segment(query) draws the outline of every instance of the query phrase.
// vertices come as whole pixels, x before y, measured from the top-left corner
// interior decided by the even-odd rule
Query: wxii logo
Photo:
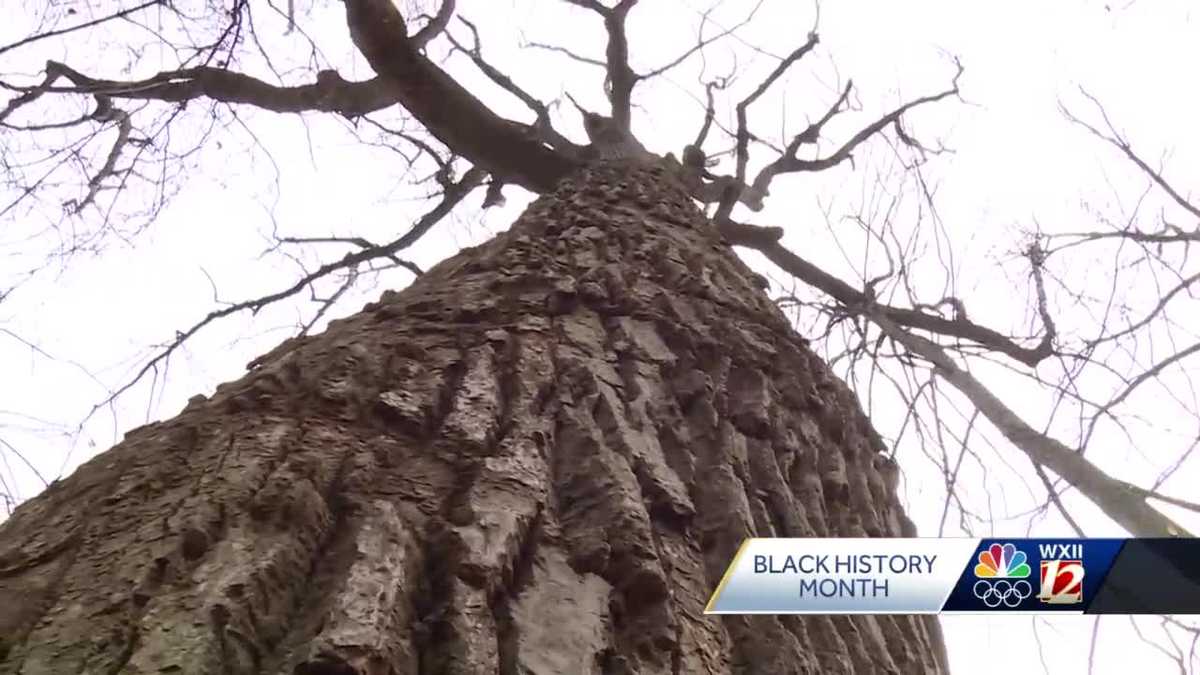
[[[1038,546],[1041,557],[1040,570],[1040,591],[1036,598],[1044,604],[1074,604],[1081,603],[1083,599],[1083,590],[1084,566],[1082,561],[1083,553],[1083,544],[1045,544]]]

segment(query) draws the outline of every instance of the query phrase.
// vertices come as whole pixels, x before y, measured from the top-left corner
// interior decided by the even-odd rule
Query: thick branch
[[[860,311],[864,307],[902,326],[974,342],[990,350],[1002,353],[1030,367],[1034,367],[1054,352],[1049,340],[1043,340],[1033,349],[1020,346],[1002,334],[968,320],[962,315],[950,319],[916,310],[878,304],[861,291],[805,260],[778,243],[783,230],[736,223],[728,220],[719,222],[721,234],[732,244],[757,250],[781,269],[813,287],[827,294],[847,308]]]
[[[397,96],[380,78],[359,82],[347,82],[335,70],[318,71],[316,83],[291,87],[273,85],[250,76],[220,68],[203,66],[163,72],[142,80],[125,81],[93,78],[59,62],[48,61],[45,69],[51,82],[61,75],[74,83],[72,87],[56,87],[45,84],[25,89],[26,94],[13,100],[5,109],[6,113],[26,103],[33,92],[44,93],[101,94],[117,99],[154,100],[170,102],[182,102],[204,98],[231,104],[244,104],[279,113],[297,113],[310,111],[335,112],[351,117],[363,115],[397,103]]]
[[[625,22],[629,11],[638,0],[622,0],[618,5],[606,13],[605,24],[609,37],[606,53],[608,78],[611,84],[611,116],[618,128],[625,132],[630,132],[632,90],[637,80],[636,76],[629,63],[628,42],[625,29]]]
[[[966,396],[989,421],[1036,465],[1045,466],[1064,479],[1135,537],[1170,537],[1191,536],[1184,528],[1148,504],[1141,490],[1136,486],[1108,475],[1071,448],[1031,427],[996,397],[970,373],[962,369],[935,343],[901,329],[881,312],[870,311],[869,316],[890,337],[903,345],[912,352],[933,363],[937,372]]]
[[[508,76],[487,62],[482,55],[482,47],[478,31],[475,25],[469,21],[460,17],[460,21],[471,31],[473,42],[471,49],[460,44],[448,31],[446,36],[455,48],[468,56],[480,71],[496,84],[523,102],[536,116],[535,128],[540,138],[554,148],[579,157],[584,148],[571,142],[554,128],[546,105],[519,86]]]
[[[1172,225],[1166,225],[1161,230],[1154,232],[1149,232],[1132,228],[1105,232],[1067,232],[1047,235],[1054,239],[1068,238],[1077,238],[1079,242],[1093,241],[1105,239],[1125,239],[1146,244],[1160,244],[1200,242],[1200,227],[1192,231],[1187,231]]]
[[[499,117],[451,77],[418,52],[409,41],[404,19],[391,0],[345,0],[347,21],[353,41],[375,71],[385,79],[401,104],[443,143],[489,173],[538,192],[549,191],[563,177],[576,168],[575,160],[546,146],[532,127]]]
[[[443,0],[438,12],[430,18],[429,22],[408,39],[414,49],[422,49],[434,38],[441,33],[445,32],[454,13],[456,4],[455,0]]]
[[[631,96],[632,90],[639,78],[629,64],[629,52],[625,24],[628,13],[638,0],[622,0],[612,8],[607,7],[597,0],[564,0],[568,3],[594,11],[603,17],[608,38],[606,53],[606,86],[608,90],[611,106],[611,118],[615,123],[618,130],[624,133],[630,133]],[[562,47],[555,50],[587,63],[597,63],[593,60],[578,56]]]

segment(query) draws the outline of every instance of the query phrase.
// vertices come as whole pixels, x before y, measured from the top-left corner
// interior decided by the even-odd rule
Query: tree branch
[[[622,0],[613,9],[606,11],[605,24],[608,35],[608,44],[606,52],[607,68],[607,77],[611,85],[610,101],[611,105],[611,116],[620,131],[630,132],[632,90],[638,80],[629,63],[629,52],[625,24],[627,15],[638,0]]]
[[[433,39],[438,35],[445,32],[454,13],[456,4],[455,0],[443,0],[438,12],[430,18],[429,22],[408,39],[414,49],[422,49]]]
[[[1176,204],[1194,216],[1200,219],[1200,206],[1194,205],[1176,191],[1163,177],[1160,172],[1153,169],[1133,150],[1129,142],[1118,133],[1109,119],[1103,106],[1088,92],[1081,87],[1080,92],[1097,107],[1109,130],[1111,135],[1106,135],[1087,123],[1075,117],[1060,102],[1059,109],[1070,121],[1083,127],[1096,137],[1112,145],[1118,149],[1156,184],[1166,192]]]
[[[792,140],[784,154],[763,168],[755,178],[750,188],[752,193],[764,197],[769,194],[769,185],[776,176],[784,173],[818,171],[834,167],[849,158],[851,154],[859,145],[897,120],[907,111],[924,104],[936,102],[959,93],[958,81],[964,69],[956,60],[957,71],[952,81],[952,87],[933,95],[921,97],[903,104],[862,129],[832,154],[824,158],[809,160],[797,158],[796,152],[801,144],[814,142],[820,129],[834,114],[849,92],[849,84],[839,100],[816,125],[812,125]],[[739,152],[742,146],[740,120],[739,117]],[[739,170],[743,169],[740,164],[742,158],[739,154]]]
[[[953,385],[1012,443],[1036,465],[1043,465],[1064,479],[1135,537],[1177,537],[1192,536],[1184,528],[1147,503],[1142,491],[1136,486],[1108,475],[1078,453],[1055,439],[1033,429],[968,372],[962,369],[934,342],[901,329],[882,312],[868,308],[868,316],[889,336],[915,354],[931,362],[937,373]]]
[[[138,5],[117,11],[109,15],[66,28],[48,31],[34,35],[0,47],[1,54],[34,42],[71,33],[76,31],[88,29],[106,22],[127,17],[144,9],[158,5],[165,5],[170,9],[170,5],[162,0],[149,0]]]
[[[722,199],[718,212],[727,216],[746,185],[746,176],[749,153],[750,132],[747,123],[747,108],[769,89],[789,67],[813,49],[819,42],[819,35],[814,31],[809,34],[807,41],[784,58],[768,76],[744,99],[735,106],[737,123],[735,157],[735,173],[733,186]],[[761,199],[753,199],[757,203],[761,203]]]
[[[611,106],[611,117],[619,131],[630,133],[631,96],[632,90],[639,78],[629,65],[629,54],[625,23],[628,13],[639,0],[621,0],[614,7],[608,8],[597,0],[564,0],[568,3],[594,11],[603,18],[608,38],[606,52],[606,61],[602,64],[606,70],[606,84]],[[579,56],[564,48],[557,48],[536,45],[563,53],[579,61],[592,64],[600,64],[597,61]]]
[[[362,263],[377,258],[397,259],[395,254],[413,244],[456,207],[466,196],[483,182],[486,172],[474,166],[443,193],[442,200],[419,219],[407,233],[385,245],[363,249],[346,255],[339,260],[321,266],[282,290],[252,299],[241,301],[211,312],[185,330],[176,332],[175,338],[139,369],[131,379],[114,391],[103,401],[92,407],[88,417],[109,404],[138,383],[145,376],[165,361],[189,339],[206,326],[222,318],[244,311],[256,312],[268,305],[296,294],[314,282],[334,272],[353,268]],[[256,359],[248,367],[253,368],[292,344],[293,340],[288,340],[274,350]]]
[[[97,95],[98,108],[90,117],[102,123],[112,123],[116,126],[117,134],[102,166],[88,181],[88,192],[82,200],[71,205],[73,212],[78,213],[94,201],[96,196],[103,187],[104,179],[120,174],[115,165],[126,145],[132,142],[131,136],[133,128],[130,116],[126,111],[113,107],[107,96]]]
[[[560,53],[575,61],[589,65],[606,68],[606,62],[578,54],[567,48],[556,45],[551,45],[538,42],[528,42],[524,44],[528,47]]]
[[[660,75],[681,64],[689,58],[709,45],[731,34],[748,24],[754,17],[763,4],[763,0],[758,0],[745,19],[709,38],[703,38],[703,28],[715,6],[708,9],[702,15],[699,34],[697,40],[697,44],[693,46],[674,59],[661,66],[635,76],[638,81],[649,79]]]
[[[311,111],[339,113],[347,117],[356,117],[396,104],[398,96],[379,78],[358,82],[347,82],[335,70],[318,71],[316,83],[290,87],[272,85],[256,78],[222,68],[203,66],[163,72],[142,80],[124,81],[93,78],[57,61],[46,61],[47,81],[34,87],[7,87],[24,92],[0,111],[0,121],[21,106],[46,93],[84,94],[89,95],[101,94],[117,99],[150,100],[181,103],[201,98],[207,98],[229,104],[246,104],[277,113],[297,113]],[[58,77],[65,77],[74,84],[68,88],[51,86]]]
[[[384,78],[400,103],[440,141],[487,172],[537,192],[550,191],[559,180],[577,167],[576,160],[545,145],[534,128],[499,117],[464,87],[418,52],[409,41],[404,19],[391,0],[345,0],[347,22],[353,41],[373,69]]]
[[[739,245],[758,251],[781,269],[833,298],[843,306],[857,312],[870,311],[900,325],[973,342],[993,351],[1001,353],[1032,368],[1053,353],[1050,343],[1044,340],[1032,349],[1020,346],[1002,334],[968,320],[962,315],[950,319],[916,310],[879,304],[866,294],[802,258],[777,242],[783,233],[781,228],[767,228],[727,220],[718,222],[719,231],[733,245]]]
[[[553,127],[547,106],[518,85],[508,76],[484,60],[478,30],[472,22],[460,17],[459,19],[472,33],[473,45],[468,49],[461,44],[447,31],[447,37],[455,49],[467,55],[484,74],[496,84],[523,102],[536,116],[535,128],[539,136],[552,147],[558,150],[569,153],[573,156],[580,156],[584,148],[571,142]]]

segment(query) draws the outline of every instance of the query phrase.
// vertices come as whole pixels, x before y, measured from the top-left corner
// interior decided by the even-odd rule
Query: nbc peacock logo
[[[1031,570],[1026,552],[1017,549],[1013,543],[994,543],[978,554],[978,563],[973,570],[978,581],[973,586],[973,595],[990,608],[998,608],[1002,605],[1008,608],[1016,608],[1032,594],[1032,587],[1027,579],[1031,574]]]
[[[1028,578],[1031,574],[1031,569],[1027,562],[1027,556],[1025,552],[1018,549],[1011,543],[993,544],[986,550],[979,553],[978,558],[978,563],[975,567],[975,577],[984,579],[997,578]]]

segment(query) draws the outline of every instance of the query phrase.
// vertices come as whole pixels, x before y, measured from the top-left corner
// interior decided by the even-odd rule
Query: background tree
[[[37,146],[13,146],[27,153],[9,162],[13,199],[7,213],[32,215],[39,199],[47,199],[58,191],[63,194],[64,219],[52,225],[62,232],[63,223],[77,229],[60,240],[56,255],[98,248],[106,237],[134,234],[151,219],[181,177],[190,155],[211,146],[221,122],[240,124],[246,109],[340,113],[359,134],[365,129],[373,135],[363,140],[396,149],[415,172],[424,172],[438,191],[436,205],[407,233],[384,244],[376,244],[372,236],[277,237],[274,243],[281,248],[300,244],[346,244],[358,250],[334,261],[321,263],[283,291],[226,305],[178,332],[175,339],[137,365],[134,375],[110,392],[109,404],[150,375],[158,375],[185,342],[218,319],[248,310],[257,313],[271,303],[310,290],[318,309],[299,322],[301,337],[324,322],[339,301],[359,283],[390,267],[421,271],[400,255],[478,188],[485,186],[484,205],[503,201],[505,183],[546,194],[563,177],[594,161],[598,155],[639,153],[638,144],[628,142],[635,125],[637,93],[646,91],[644,83],[700,61],[698,94],[703,105],[695,115],[699,133],[687,145],[675,151],[680,160],[647,159],[669,178],[668,184],[681,186],[699,203],[708,205],[709,218],[727,241],[761,253],[806,285],[804,290],[790,289],[779,300],[805,324],[815,319],[825,325],[803,332],[820,338],[831,362],[846,364],[845,374],[853,378],[877,373],[893,378],[898,392],[909,403],[912,423],[906,422],[895,436],[899,439],[908,428],[918,429],[920,439],[938,439],[931,451],[946,470],[947,515],[957,511],[964,531],[970,532],[978,516],[958,503],[957,485],[965,461],[973,456],[968,440],[975,431],[974,421],[982,414],[1012,446],[1025,453],[1044,485],[1045,505],[1055,505],[1072,522],[1062,491],[1069,485],[1086,497],[1129,533],[1174,535],[1184,531],[1147,501],[1148,496],[1162,498],[1157,483],[1146,489],[1109,475],[1049,433],[1036,431],[973,375],[981,359],[998,358],[1041,383],[1049,378],[1033,369],[1049,360],[1062,365],[1062,379],[1054,389],[1088,418],[1086,435],[1081,433],[1078,447],[1087,448],[1093,428],[1115,418],[1112,411],[1151,379],[1162,375],[1195,350],[1183,347],[1165,358],[1140,367],[1143,356],[1139,347],[1161,325],[1171,330],[1177,325],[1167,319],[1194,278],[1180,274],[1177,283],[1144,319],[1113,333],[1110,320],[1098,320],[1096,338],[1063,337],[1054,318],[1062,310],[1053,306],[1047,290],[1047,268],[1067,250],[1058,243],[1101,242],[1123,238],[1142,243],[1187,243],[1190,232],[1166,222],[1159,233],[1131,219],[1113,233],[1083,232],[1075,235],[1032,232],[1022,248],[1032,305],[1039,325],[1028,340],[990,328],[993,317],[979,323],[956,292],[952,265],[945,268],[947,291],[936,297],[922,297],[918,290],[928,285],[916,283],[922,245],[945,234],[925,173],[928,162],[939,155],[910,131],[907,112],[923,105],[957,95],[959,71],[949,59],[946,76],[951,86],[877,112],[857,109],[856,92],[849,82],[833,87],[827,102],[796,128],[785,129],[778,137],[750,127],[751,116],[813,52],[819,42],[814,31],[789,52],[767,60],[757,75],[752,68],[724,70],[719,76],[709,71],[714,47],[725,39],[734,39],[741,22],[755,18],[758,7],[747,7],[738,22],[715,28],[704,13],[698,17],[698,37],[693,48],[662,64],[632,66],[637,51],[626,37],[626,16],[648,10],[623,2],[611,8],[592,2],[569,3],[582,6],[603,27],[607,45],[604,59],[581,53],[573,45],[530,44],[603,73],[606,119],[560,104],[572,90],[546,103],[517,86],[521,73],[503,74],[484,55],[477,26],[453,21],[454,3],[443,3],[438,8],[406,8],[399,14],[387,3],[347,3],[345,13],[356,50],[366,59],[376,76],[364,79],[348,78],[339,64],[326,60],[314,41],[308,68],[280,70],[273,64],[273,55],[262,46],[250,4],[238,4],[216,24],[211,11],[165,11],[163,6],[151,4],[117,10],[111,17],[148,25],[138,12],[156,12],[153,26],[157,46],[173,43],[177,35],[190,42],[173,44],[176,53],[160,73],[120,81],[70,65],[68,58],[48,62],[41,82],[9,85],[16,91],[0,117],[13,141],[61,135],[40,147],[50,147],[44,157],[36,157]],[[378,344],[354,323],[373,313],[414,317],[428,309],[423,305],[414,310],[416,287],[403,298],[387,298],[349,322],[338,338],[333,328],[319,338],[289,342],[253,364],[257,374],[212,399],[211,408],[189,406],[202,421],[187,421],[187,413],[171,424],[189,430],[206,424],[226,427],[231,423],[196,410],[219,410],[222,415],[248,414],[256,425],[279,409],[312,415],[320,408],[313,401],[346,399],[346,390],[356,391],[348,408],[337,413],[359,422],[401,410],[393,421],[416,444],[429,437],[454,443],[476,443],[488,449],[477,454],[490,457],[518,427],[507,417],[509,403],[488,403],[489,394],[456,404],[451,392],[422,401],[390,400],[385,394],[396,393],[382,381],[334,385],[334,394],[326,380],[346,381],[346,373],[358,369],[400,375],[407,382],[421,379],[406,369],[415,365],[372,363],[359,348],[350,357],[329,359],[340,339],[377,355],[393,348]],[[416,350],[396,358],[428,367],[439,391],[452,392],[477,382],[497,382],[496,401],[519,401],[521,388],[506,383],[527,361],[528,342],[509,337],[488,337],[486,328],[512,333],[511,314],[505,320],[489,311],[471,310],[472,301],[482,308],[498,304],[506,284],[492,280],[489,292],[473,300],[469,275],[504,269],[509,274],[524,269],[522,257],[560,262],[566,269],[534,273],[547,306],[520,305],[520,316],[575,317],[582,310],[646,319],[647,305],[612,297],[621,286],[635,291],[628,279],[602,275],[597,279],[593,270],[604,259],[572,259],[578,245],[552,251],[523,247],[520,222],[504,242],[503,254],[489,249],[463,253],[472,263],[448,263],[424,276],[418,287],[430,288],[439,280],[453,289],[452,297],[433,295],[431,307],[463,305],[462,316],[433,313],[428,323],[441,322],[442,329],[475,330],[486,338],[442,344],[428,335],[406,335]],[[654,350],[640,345],[638,335],[626,335],[630,328],[601,320],[606,336],[601,342],[583,341],[590,353],[628,355],[638,373],[652,365],[667,374],[660,383],[628,385],[628,373],[618,373],[625,386],[618,399],[637,398],[631,391],[656,393],[645,395],[652,403],[675,399],[682,415],[695,405],[695,392],[712,390],[712,406],[740,435],[750,439],[767,437],[778,448],[796,447],[795,442],[777,434],[806,429],[803,396],[779,381],[780,374],[810,372],[813,382],[825,381],[822,368],[804,356],[780,357],[789,366],[780,370],[763,367],[759,359],[741,355],[734,361],[756,364],[746,372],[727,365],[708,373],[700,390],[689,384],[691,362],[710,364],[714,356],[675,335],[679,325],[704,324],[675,317],[676,329],[663,328],[672,322],[654,309],[655,338],[677,357],[664,369]],[[524,582],[512,583],[508,578],[521,565],[503,557],[487,564],[472,561],[464,551],[479,551],[480,542],[467,534],[489,519],[483,515],[514,510],[512,506],[474,496],[466,483],[437,494],[438,516],[422,521],[416,546],[428,560],[450,560],[450,569],[475,569],[437,582],[415,604],[450,605],[421,609],[435,638],[394,636],[401,643],[416,645],[415,653],[439,663],[473,664],[472,659],[494,656],[471,648],[463,622],[471,622],[471,593],[490,604],[497,632],[510,636],[501,659],[507,663],[539,652],[520,643],[520,618],[514,620],[503,606]],[[760,219],[769,188],[782,184],[788,174],[820,171],[869,154],[874,146],[886,148],[900,162],[889,178],[909,187],[882,215],[859,212],[851,221],[862,233],[838,235],[847,240],[863,239],[866,253],[857,287],[841,280],[783,244],[784,228],[749,224]],[[867,430],[860,439],[843,430],[859,417],[847,399],[834,406],[836,423],[819,414],[810,421],[828,435],[821,443],[809,440],[812,448],[832,443],[849,463],[848,469],[809,465],[809,476],[820,475],[820,504],[799,508],[805,494],[802,479],[793,480],[791,503],[786,495],[748,496],[742,529],[725,522],[718,530],[726,537],[725,547],[747,531],[851,534],[860,530],[874,534],[900,531],[899,510],[888,495],[894,490],[894,466],[887,459],[871,460],[861,457],[863,445],[886,452],[884,446]],[[571,402],[592,401],[591,419],[563,421],[560,414],[539,408],[539,414],[555,418],[554,432],[569,431],[571,424],[604,432],[602,447],[617,448],[616,455],[631,458],[654,537],[661,540],[661,528],[680,527],[667,521],[681,517],[686,521],[684,541],[711,546],[712,533],[705,534],[704,509],[735,498],[724,493],[703,506],[689,472],[669,458],[662,459],[670,470],[641,454],[640,440],[629,445],[626,423],[636,430],[645,428],[636,413],[615,405],[612,393],[596,383],[615,382],[590,365],[578,388],[567,372],[552,379],[570,381]],[[778,633],[754,629],[745,634],[763,636],[776,654],[817,653],[824,668],[871,662],[886,668],[889,660],[903,669],[930,667],[917,653],[926,651],[922,627],[902,621],[895,624],[856,620],[832,626],[782,623],[795,640],[774,640]],[[344,522],[332,516],[316,517],[318,534],[300,542],[304,532],[293,533],[292,547],[332,545],[321,535],[352,522],[354,529],[369,530],[374,517],[394,522],[375,513],[372,488],[347,489],[340,469],[322,479],[310,477],[330,502],[352,501]],[[220,629],[212,631],[223,658],[231,658],[220,638],[225,631],[248,641],[251,659],[307,659],[314,664],[324,657],[279,646],[287,641],[274,635],[311,639],[315,628],[269,626],[248,631],[244,617],[214,619]],[[618,589],[637,575],[637,566],[621,560],[643,549],[638,542],[585,542],[570,539],[564,547],[572,554],[566,566],[575,572],[596,572]],[[631,640],[645,626],[627,615],[621,602],[609,607],[598,622],[614,630],[595,650],[606,667],[635,662],[638,667],[649,668]],[[719,301],[721,293],[744,284],[745,273],[736,263],[704,257],[682,258],[691,269],[725,269],[734,266],[716,281],[703,276],[696,280],[679,272],[659,270],[652,276],[667,287],[696,288],[707,300]],[[498,116],[473,93],[480,87],[463,88],[469,80],[449,76],[437,63],[445,56],[467,59],[483,76],[476,84],[498,85],[526,107],[510,114]],[[182,541],[192,536],[192,550],[183,542],[178,555],[206,562],[213,549],[209,540],[235,545],[239,537],[228,536],[227,523],[236,521],[223,515],[205,520],[200,525],[172,524],[167,530]],[[519,513],[516,523],[501,524],[501,532],[515,532],[500,538],[524,551],[530,542],[555,541],[555,535],[532,527],[543,528],[541,501]],[[649,257],[662,257],[650,242],[656,238],[653,224],[602,228],[605,250],[654,251]],[[636,210],[638,195],[609,174],[588,174],[594,180],[595,194],[586,191],[577,202],[591,202],[593,215],[608,208],[608,202],[598,202],[605,194]],[[1107,132],[1093,126],[1156,182],[1156,187],[1187,213],[1189,202],[1148,164],[1140,160],[1127,141],[1108,123]],[[688,487],[694,514],[687,507],[664,506],[653,496],[661,487],[646,487],[664,475],[679,475]],[[546,503],[555,505],[555,516],[571,523],[569,503],[580,487],[550,469]],[[321,11],[341,10],[338,6],[313,8],[311,17],[295,8],[272,8],[288,24],[290,39],[305,43],[309,36],[305,18],[318,25]],[[744,483],[769,492],[772,479],[754,471],[754,450],[742,462],[739,450],[726,469]],[[1117,376],[1120,386],[1108,403],[1097,403],[1092,393],[1098,388],[1079,384],[1090,379],[1096,363],[1105,367],[1109,376]],[[714,655],[728,648],[719,639],[691,650],[679,636],[654,643],[655,652],[683,656],[704,653],[710,647]],[[479,408],[485,420],[494,415],[489,404],[506,410],[494,430],[484,423],[482,429],[454,419],[454,410]],[[470,476],[470,486],[487,486],[487,462],[469,458],[449,463]],[[98,532],[107,524],[57,528],[65,534],[51,551],[76,551],[83,530]],[[54,101],[87,101],[77,120],[47,122],[44,112],[63,105]],[[172,131],[184,121],[211,121],[209,129],[180,148]],[[172,626],[174,621],[140,609],[115,621],[122,630],[150,615],[149,622]],[[605,519],[619,523],[629,513],[619,491],[603,501],[618,500],[608,508],[598,508]],[[1158,254],[1138,259],[1130,267],[1158,265],[1173,272],[1187,265]],[[536,207],[526,216],[525,233],[538,239],[548,227]],[[345,563],[335,563],[325,575],[331,585],[345,584],[355,573]],[[5,50],[78,33],[64,29],[45,31]],[[28,562],[46,560],[41,553],[31,554],[28,540],[12,569],[29,572]],[[103,16],[80,23],[89,34],[104,34],[114,24]],[[1104,304],[1103,299],[1085,295],[1050,273],[1051,292],[1056,283],[1086,303]],[[275,501],[268,510],[286,514],[275,525],[291,520],[286,498],[277,498],[271,489],[260,488]],[[1138,300],[1119,297],[1117,283],[1108,301],[1109,306],[1135,312]],[[758,664],[770,664],[768,653],[749,650],[733,657]],[[164,436],[129,454],[161,452],[164,443],[179,443]],[[708,568],[722,566],[730,553],[719,545],[706,561]],[[320,374],[289,379],[271,371],[279,363],[303,373]],[[133,641],[121,630],[106,648],[119,653]],[[87,185],[80,191],[61,172],[82,169]],[[149,555],[138,547],[130,547],[130,560],[170,560],[170,556]],[[830,521],[813,513],[839,513],[849,503],[851,521]],[[153,198],[140,201],[138,190],[127,189],[144,181],[155,187]],[[611,466],[596,466],[584,483],[620,472]],[[958,458],[950,456],[946,433],[964,440]],[[47,516],[25,516],[30,531],[43,532]],[[678,428],[701,433],[682,421],[667,426],[675,433],[658,427],[659,445],[664,434],[677,433]],[[947,404],[969,404],[960,420],[943,412]],[[717,305],[756,307],[756,301],[739,291],[735,302]],[[345,658],[347,641],[327,640],[326,648]],[[274,545],[261,528],[252,530],[254,546]],[[86,498],[69,489],[58,494],[57,501],[75,503]],[[647,239],[628,243],[628,230],[645,230]],[[529,550],[534,570],[553,568]],[[715,328],[723,344],[738,344],[738,338]],[[1119,370],[1110,366],[1112,353],[1127,355]],[[233,604],[193,601],[191,610]],[[816,400],[837,400],[840,396],[818,388]],[[297,603],[295,588],[278,590],[290,603]],[[206,465],[201,460],[175,470],[196,472]],[[750,402],[746,410],[730,409],[730,399]],[[614,262],[637,269],[639,263],[618,255]],[[651,419],[671,419],[671,412],[641,413]],[[557,236],[569,243],[579,232],[570,228]],[[152,591],[136,596],[134,604],[151,603]],[[752,393],[769,380],[770,398]],[[48,565],[35,573],[57,575],[59,567]],[[655,607],[655,612],[681,611],[670,603]],[[153,648],[125,658],[151,659]],[[725,626],[735,643],[743,628]],[[290,473],[266,484],[291,484]],[[82,564],[71,569],[87,579],[88,568]],[[937,383],[941,380],[955,387],[951,395]],[[138,578],[143,572],[138,566],[124,574]],[[271,516],[260,514],[254,522],[272,523]],[[256,580],[261,573],[236,567]],[[673,242],[683,250],[704,247]],[[880,179],[878,186],[881,193],[892,187]],[[172,484],[164,475],[149,482]],[[245,504],[245,497],[230,497],[231,503]],[[45,582],[49,598],[59,591]],[[296,463],[313,462],[296,452]],[[643,138],[644,143],[655,150],[654,138]],[[587,135],[575,134],[570,129],[582,126]],[[362,545],[364,535],[346,536]],[[899,359],[899,369],[888,365],[890,358]],[[503,589],[489,585],[504,577]],[[373,466],[362,469],[367,475],[379,472]],[[563,350],[556,340],[546,350]],[[433,529],[452,526],[450,535]],[[662,195],[653,193],[649,202],[661,201]],[[437,357],[441,349],[458,355]],[[225,472],[245,468],[221,465]],[[643,182],[658,182],[642,172]],[[162,497],[179,504],[178,495]],[[402,513],[397,522],[412,524]],[[322,600],[339,597],[332,590]],[[612,244],[610,237],[619,236],[621,244]],[[654,469],[637,469],[639,461]],[[715,457],[708,469],[718,471]],[[312,617],[326,610],[315,606]],[[20,621],[32,621],[32,615],[18,617]],[[264,593],[277,606],[278,597]],[[41,503],[54,500],[50,491]],[[1186,501],[1176,499],[1178,505],[1191,507]],[[398,623],[411,625],[408,616]],[[776,411],[759,420],[764,411]],[[575,449],[581,442],[565,443]]]

